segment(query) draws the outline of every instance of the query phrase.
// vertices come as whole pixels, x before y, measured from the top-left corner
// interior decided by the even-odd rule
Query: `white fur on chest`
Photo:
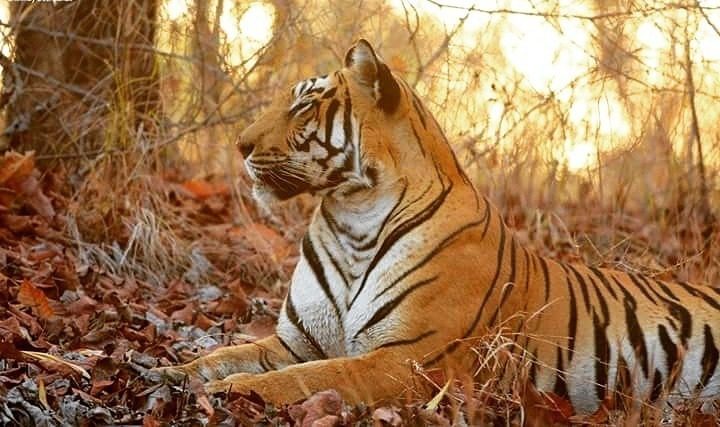
[[[323,280],[318,280],[318,271],[313,271],[310,260],[303,256],[297,266],[291,284],[290,297],[304,327],[317,341],[329,357],[358,355],[407,336],[406,325],[397,309],[377,323],[372,318],[381,308],[395,299],[406,290],[423,281],[433,280],[424,269],[414,270],[413,266],[424,261],[454,226],[455,222],[444,212],[439,212],[433,221],[424,222],[385,246],[380,254],[384,239],[389,232],[415,214],[409,211],[388,223],[383,235],[378,237],[376,246],[360,251],[354,250],[349,237],[331,233],[329,223],[316,216],[308,234],[322,269]],[[329,222],[335,222],[342,228],[351,228],[355,236],[365,236],[362,240],[372,240],[381,228],[385,219],[397,202],[391,198],[375,202],[376,208],[361,215],[351,213],[334,216]],[[279,332],[294,328],[282,326],[287,319],[280,318]],[[413,207],[423,209],[430,200],[423,200]]]

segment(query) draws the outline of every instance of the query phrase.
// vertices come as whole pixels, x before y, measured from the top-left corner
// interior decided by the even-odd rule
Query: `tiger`
[[[303,80],[278,95],[262,115],[242,132],[237,143],[252,183],[253,196],[264,203],[286,200],[306,192],[318,196],[319,203],[300,245],[300,255],[278,318],[275,334],[248,344],[225,347],[183,365],[156,368],[155,372],[174,382],[188,376],[204,381],[206,392],[256,392],[268,402],[293,403],[321,390],[336,389],[347,401],[372,403],[401,396],[411,385],[417,367],[459,372],[476,368],[472,339],[503,327],[518,331],[512,352],[531,362],[527,379],[536,389],[567,397],[576,413],[592,413],[631,374],[631,394],[656,401],[661,395],[710,399],[718,397],[720,378],[718,370],[720,326],[719,290],[713,287],[663,281],[646,275],[550,260],[520,243],[488,198],[479,194],[463,170],[438,122],[408,83],[390,70],[367,40],[360,39],[346,53],[343,67],[333,73]]]

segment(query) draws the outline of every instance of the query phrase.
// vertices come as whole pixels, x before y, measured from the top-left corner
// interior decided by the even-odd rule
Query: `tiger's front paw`
[[[158,383],[164,381],[174,384],[180,384],[185,381],[189,381],[192,377],[198,377],[194,370],[185,365],[181,365],[179,366],[157,367],[149,370],[145,378],[151,382]]]

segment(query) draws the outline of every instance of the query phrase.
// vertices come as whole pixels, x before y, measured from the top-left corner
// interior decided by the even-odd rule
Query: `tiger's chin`
[[[268,205],[284,201],[292,198],[298,195],[309,191],[309,189],[302,186],[294,185],[283,187],[278,187],[262,181],[254,181],[252,189],[252,195],[255,200],[263,204]]]

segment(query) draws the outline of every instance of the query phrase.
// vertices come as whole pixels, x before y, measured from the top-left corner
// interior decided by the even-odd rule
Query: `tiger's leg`
[[[206,384],[205,389],[210,393],[225,391],[248,393],[252,390],[258,393],[267,401],[277,403],[290,403],[306,397],[316,392],[328,389],[335,389],[348,401],[370,403],[381,399],[397,398],[407,388],[413,372],[406,361],[408,355],[402,355],[384,348],[354,357],[344,357],[313,361],[292,365],[280,370],[268,372],[259,375],[237,374]]]
[[[195,377],[205,382],[224,378],[230,375],[242,372],[254,374],[280,369],[300,361],[282,341],[274,334],[256,342],[217,349],[211,353],[186,364],[175,366],[155,368],[151,372],[174,382],[181,382],[186,376]]]

